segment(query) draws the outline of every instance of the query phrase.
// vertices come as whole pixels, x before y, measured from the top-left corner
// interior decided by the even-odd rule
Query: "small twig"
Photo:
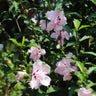
[[[7,87],[6,87],[4,96],[8,96],[8,90],[10,86],[10,83],[8,83]]]
[[[19,24],[17,19],[16,18],[16,23],[21,34],[21,32],[22,32]]]

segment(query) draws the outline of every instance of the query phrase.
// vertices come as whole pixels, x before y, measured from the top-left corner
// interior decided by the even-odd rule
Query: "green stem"
[[[75,46],[76,50],[76,52],[77,58],[79,56],[78,51],[78,38],[77,34],[78,36],[77,31],[75,31],[76,33],[76,39],[75,37],[76,41],[76,48]]]

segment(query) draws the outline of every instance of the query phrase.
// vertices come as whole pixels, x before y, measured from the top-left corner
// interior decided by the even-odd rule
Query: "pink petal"
[[[36,89],[41,85],[40,82],[36,81],[38,80],[32,79],[29,84],[32,89]]]
[[[40,26],[42,30],[46,30],[46,21],[44,20],[40,20]]]
[[[33,72],[34,72],[41,69],[42,64],[41,60],[39,60],[35,61],[35,63],[33,65]]]
[[[59,31],[63,29],[63,27],[61,26],[56,25],[54,28],[54,31]]]
[[[83,87],[84,88],[80,88],[78,92],[78,96],[94,96],[91,92],[91,90],[89,89],[87,89]]]
[[[41,70],[42,70],[44,74],[49,74],[50,72],[50,67],[51,66],[47,65],[42,64]]]
[[[46,17],[50,20],[52,20],[54,17],[55,12],[52,10],[50,12],[49,10],[46,14]]]
[[[41,49],[41,55],[45,55],[46,53],[45,49]]]
[[[57,39],[60,34],[60,32],[55,32],[51,34],[51,38]]]
[[[69,80],[68,81],[72,79],[72,77],[70,73],[68,75],[64,75],[63,80],[65,81]]]
[[[53,31],[54,25],[52,22],[48,22],[50,23],[47,23],[47,30],[46,28],[47,32],[50,32],[52,29]]]
[[[51,81],[50,77],[45,75],[43,75],[43,79],[41,80],[40,81],[41,84],[45,86],[49,86]]]

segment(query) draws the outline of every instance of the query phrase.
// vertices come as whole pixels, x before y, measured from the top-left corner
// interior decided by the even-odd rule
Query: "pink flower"
[[[54,31],[58,31],[62,30],[62,25],[63,25],[67,24],[66,20],[67,22],[65,15],[64,17],[63,11],[59,11],[55,10],[56,11],[50,10],[52,11],[48,11],[46,14],[46,16],[50,21],[54,27]]]
[[[68,75],[64,75],[63,79],[64,81],[68,81],[72,79],[72,77],[70,73]]]
[[[66,31],[62,31],[61,34],[61,38],[63,39],[66,38],[64,39],[69,40],[69,36],[67,32]]]
[[[64,71],[68,68],[71,68],[70,62],[71,63],[70,59],[65,58],[65,59],[60,60],[62,61],[57,62],[56,66],[55,73],[57,73],[61,75],[64,75]]]
[[[55,32],[51,34],[51,38],[57,39],[58,37],[59,35],[60,37],[60,32]]]
[[[46,28],[47,32],[49,32],[54,29],[54,24],[52,22],[48,22],[50,23],[47,23],[47,30]]]
[[[80,88],[78,92],[78,96],[96,96],[91,93],[91,89],[87,89],[83,87],[84,88]]]
[[[73,53],[68,53],[67,56],[69,57],[73,55]]]
[[[57,62],[56,66],[55,73],[57,73],[64,76],[63,79],[64,81],[69,80],[73,79],[72,78],[71,73],[73,71],[77,71],[77,69],[76,65],[72,66],[71,63],[72,62],[69,57],[67,57],[61,60],[62,61]],[[67,55],[70,56],[74,54],[70,53]]]
[[[54,31],[59,31],[63,29],[63,25],[67,24],[67,21],[65,16],[64,15],[63,11],[59,11],[55,10],[56,11],[50,10],[52,11],[48,11],[46,14],[46,17],[51,21],[47,23],[45,20],[41,20],[40,22],[40,26],[42,30],[45,30],[49,32],[50,31],[54,29]]]
[[[46,30],[47,26],[45,25],[47,25],[45,20],[40,20],[40,26],[42,30]]]
[[[69,40],[69,36],[67,32],[65,31],[61,31],[60,36],[61,37],[59,41],[58,42],[59,44],[64,45],[64,39]]]
[[[45,74],[49,74],[50,72],[50,66],[48,65],[41,64],[43,63],[39,60],[37,60],[33,65],[32,79],[30,82],[30,85],[32,89],[36,89],[40,86],[42,85],[46,86],[50,85],[50,81],[51,81],[50,77]]]
[[[50,21],[55,22],[53,23],[61,26],[67,24],[66,19],[66,18],[63,13],[63,11],[59,11],[55,10],[56,11],[50,10],[52,11],[48,11],[46,14],[46,16]]]
[[[64,45],[64,39],[69,40],[69,36],[67,32],[66,31],[57,32],[57,31],[51,34],[51,38],[57,39],[60,35],[60,41],[59,39],[58,44],[63,45]]]
[[[26,73],[27,75],[26,70],[22,70],[24,71],[18,71],[17,75],[16,76],[16,80],[19,81],[23,80],[23,79],[25,76]]]
[[[31,52],[30,58],[34,60],[33,61],[39,60],[38,59],[42,56],[40,55],[45,55],[46,53],[47,52],[43,49],[40,49],[35,47],[31,47],[28,51],[30,54]]]

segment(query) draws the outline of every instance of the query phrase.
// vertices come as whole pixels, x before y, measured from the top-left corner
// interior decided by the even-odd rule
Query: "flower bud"
[[[59,44],[55,47],[58,49],[60,49],[60,44]]]
[[[19,81],[23,80],[25,76],[26,73],[27,75],[26,70],[22,70],[24,71],[18,71],[17,75],[16,76],[16,80]]]

